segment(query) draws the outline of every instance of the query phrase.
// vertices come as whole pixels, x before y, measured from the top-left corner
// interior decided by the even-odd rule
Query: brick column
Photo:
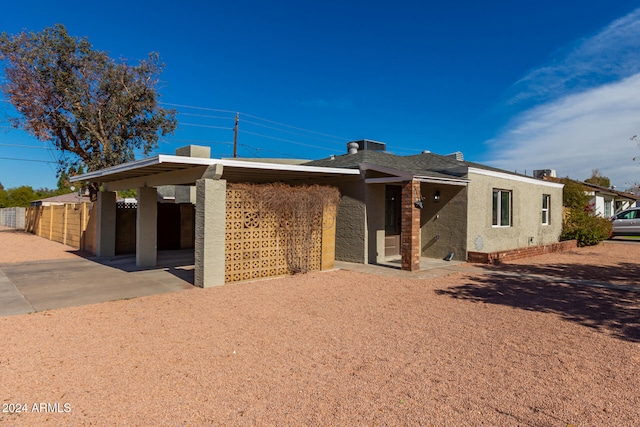
[[[420,270],[420,209],[414,206],[415,199],[421,195],[419,181],[411,181],[404,184],[402,188],[401,217],[401,260],[402,270],[415,271]]]

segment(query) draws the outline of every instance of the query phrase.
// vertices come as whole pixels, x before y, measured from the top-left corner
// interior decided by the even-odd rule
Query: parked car
[[[621,212],[612,217],[611,216],[612,226],[612,236],[636,235],[640,235],[640,207],[627,209]]]

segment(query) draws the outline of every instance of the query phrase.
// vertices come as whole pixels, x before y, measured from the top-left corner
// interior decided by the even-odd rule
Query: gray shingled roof
[[[471,162],[457,160],[451,157],[428,152],[409,156],[400,156],[385,152],[368,150],[361,150],[356,153],[343,155],[312,161],[304,164],[311,166],[357,168],[363,163],[371,164],[408,172],[416,175],[433,177],[454,178],[464,177],[469,167],[505,173],[513,175],[524,176],[519,174]]]

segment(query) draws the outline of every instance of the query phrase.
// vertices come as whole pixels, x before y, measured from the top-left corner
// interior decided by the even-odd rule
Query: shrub
[[[563,224],[563,230],[561,236],[561,240],[568,240],[575,239],[579,247],[595,245],[611,236],[611,222],[607,219],[593,214],[592,209],[586,209],[572,208],[569,212]]]

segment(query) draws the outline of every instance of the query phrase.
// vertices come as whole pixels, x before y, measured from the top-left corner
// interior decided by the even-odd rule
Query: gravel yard
[[[346,271],[325,272],[204,289],[193,288],[180,292],[1,318],[2,344],[0,352],[0,426],[112,425],[223,426],[233,425],[282,426],[415,425],[438,426],[625,426],[640,425],[640,244],[606,244],[486,268],[483,274],[458,273],[434,279],[391,278]],[[0,231],[0,264],[33,258],[35,253],[48,259],[74,255],[67,247],[21,233]]]

